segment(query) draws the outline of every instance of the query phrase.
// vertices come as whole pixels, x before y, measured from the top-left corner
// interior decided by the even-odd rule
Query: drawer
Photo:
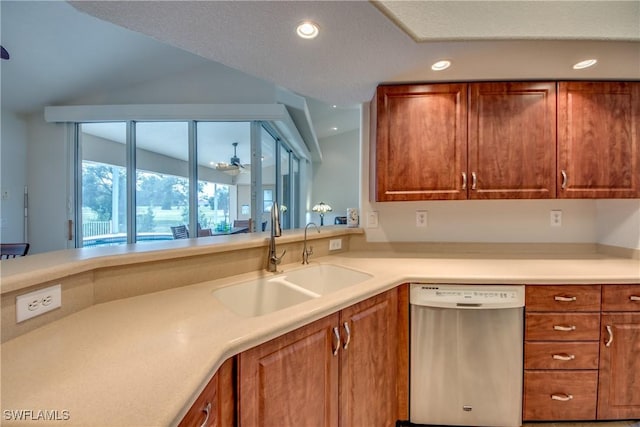
[[[525,306],[527,311],[581,311],[600,312],[601,290],[600,285],[527,285],[525,291]]]
[[[532,341],[599,341],[600,313],[527,313],[525,317],[525,340]]]
[[[524,349],[524,369],[598,369],[599,355],[599,342],[596,341],[592,342],[526,342]]]
[[[640,284],[635,285],[604,285],[602,291],[602,311],[640,311]]]
[[[568,371],[524,371],[524,390],[523,417],[524,421],[561,420],[594,420],[596,416],[597,382],[598,372],[594,370]]]

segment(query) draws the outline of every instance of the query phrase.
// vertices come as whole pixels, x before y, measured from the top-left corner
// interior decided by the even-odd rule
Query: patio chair
[[[233,227],[236,228],[245,228],[248,230],[245,232],[252,232],[252,219],[250,218],[246,220],[234,220]]]
[[[7,259],[25,256],[27,254],[31,244],[25,243],[2,243],[0,246],[0,259]]]
[[[189,233],[187,228],[186,225],[180,225],[178,226],[174,226],[170,227],[173,235],[174,240],[175,239],[185,239],[189,238]]]

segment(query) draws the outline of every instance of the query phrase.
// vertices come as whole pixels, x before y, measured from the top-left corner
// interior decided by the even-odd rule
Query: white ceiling
[[[370,100],[377,85],[382,82],[532,79],[640,79],[640,3],[635,1],[393,1],[374,4],[366,1],[79,1],[71,3],[78,9],[247,73],[330,104],[350,105]],[[406,27],[435,28],[437,33],[427,42],[418,43],[378,9],[395,7],[404,11],[396,15]],[[295,26],[304,19],[311,19],[320,26],[321,33],[315,40],[303,40],[295,35]],[[594,68],[577,72],[571,68],[579,60],[595,57],[600,61]],[[452,60],[454,65],[443,73],[430,70],[431,64],[442,57]],[[419,17],[417,24],[410,17]]]
[[[477,1],[396,1],[372,3],[365,1],[84,1],[69,3],[60,1],[0,1],[1,44],[9,50],[12,59],[0,62],[3,109],[24,113],[39,111],[44,105],[62,105],[77,98],[112,89],[116,90],[178,73],[213,61],[218,62],[306,96],[316,133],[320,138],[359,127],[359,112],[354,107],[371,98],[377,85],[384,82],[550,79],[640,79],[640,1],[515,1],[499,2]],[[303,40],[295,36],[295,24],[308,17],[319,24],[322,32],[316,40]],[[588,57],[596,57],[600,62],[590,70],[572,71],[571,64]],[[443,57],[454,61],[450,69],[438,73],[431,71],[430,64]],[[428,41],[417,42],[403,29],[408,29],[416,38]]]

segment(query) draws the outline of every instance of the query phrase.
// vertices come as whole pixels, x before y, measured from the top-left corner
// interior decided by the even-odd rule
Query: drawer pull
[[[555,360],[569,361],[575,359],[575,355],[571,354],[563,353],[561,354],[553,354],[552,357]]]
[[[640,296],[634,295],[632,295],[629,297],[630,301],[640,301]]]
[[[201,411],[205,413],[205,418],[202,424],[201,423],[201,427],[205,427],[208,425],[211,409],[212,404],[209,402],[208,401],[206,407]]]
[[[610,325],[606,325],[606,330],[608,334],[608,338],[606,342],[605,343],[605,347],[610,347],[613,341],[613,333],[612,329]]]
[[[554,296],[554,300],[556,301],[563,302],[572,302],[577,300],[577,297],[573,296],[564,296],[558,295],[560,296]]]
[[[556,331],[564,331],[568,332],[576,330],[576,326],[574,325],[554,325],[553,328]]]
[[[337,356],[338,352],[340,348],[340,343],[341,339],[339,329],[338,327],[334,327],[333,330],[335,341],[335,346],[333,352],[333,356]]]
[[[350,330],[348,323],[349,322],[344,322],[344,328],[347,335],[343,347],[344,350],[347,350],[349,344],[351,339],[351,335]]]
[[[561,393],[555,393],[551,395],[551,399],[553,400],[562,401],[569,401],[573,399],[573,395],[569,394]]]

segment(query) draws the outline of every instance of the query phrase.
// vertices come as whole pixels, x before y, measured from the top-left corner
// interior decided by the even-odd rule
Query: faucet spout
[[[305,226],[304,235],[304,246],[302,256],[302,264],[308,264],[309,262],[309,256],[313,254],[313,248],[311,245],[307,250],[307,231],[310,226],[314,226],[319,234],[320,230],[316,224],[312,222],[310,222]]]
[[[267,270],[270,272],[277,272],[277,267],[281,262],[286,250],[279,256],[277,255],[275,238],[281,236],[282,231],[281,229],[279,208],[277,202],[274,201],[271,210],[271,228],[269,250],[268,265]]]

